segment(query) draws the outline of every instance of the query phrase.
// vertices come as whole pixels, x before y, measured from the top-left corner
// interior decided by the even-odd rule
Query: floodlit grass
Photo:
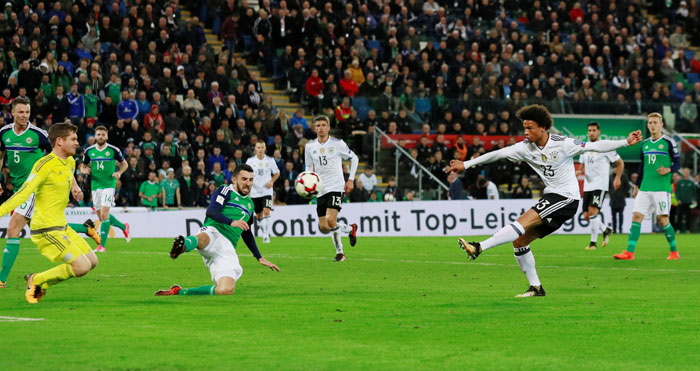
[[[700,349],[698,295],[700,288],[700,236],[678,234],[680,261],[665,261],[669,249],[663,235],[642,235],[634,261],[614,261],[610,255],[621,251],[626,244],[626,235],[613,236],[611,246],[586,252],[587,236],[551,236],[532,245],[541,279],[548,295],[544,298],[514,299],[529,286],[513,257],[511,246],[503,246],[487,251],[476,262],[469,262],[453,238],[361,238],[353,248],[345,240],[346,263],[331,262],[335,253],[329,238],[273,238],[273,244],[260,245],[264,256],[282,268],[278,274],[258,264],[243,245],[238,251],[245,271],[233,296],[201,296],[153,297],[153,292],[177,283],[187,288],[211,283],[209,275],[197,253],[185,254],[175,261],[169,260],[170,239],[111,240],[106,253],[99,255],[100,264],[90,275],[54,286],[37,305],[25,303],[23,275],[53,266],[25,239],[7,288],[0,290],[0,329],[3,347],[0,362],[1,370],[70,369],[403,369],[697,369]],[[43,318],[39,321],[20,321],[14,317]]]

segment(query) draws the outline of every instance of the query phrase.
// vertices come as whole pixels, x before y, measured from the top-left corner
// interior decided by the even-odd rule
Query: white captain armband
[[[220,205],[224,205],[225,201],[225,198],[223,196],[219,195],[218,195],[216,199],[216,202],[220,204]]]

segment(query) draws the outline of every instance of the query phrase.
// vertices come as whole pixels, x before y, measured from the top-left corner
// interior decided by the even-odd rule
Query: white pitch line
[[[700,273],[700,269],[693,269],[683,270],[664,268],[646,268],[624,267],[607,267],[575,266],[543,265],[537,264],[539,268],[559,269],[568,270],[604,270],[627,271],[657,272],[680,273]],[[404,259],[355,258],[351,260],[371,262],[397,262],[411,264],[433,264],[456,265],[474,265],[504,267],[511,267],[516,266],[516,263],[510,264],[479,262],[455,261],[408,260]],[[314,256],[301,256],[285,254],[276,254],[265,254],[269,257],[276,257],[288,259],[325,260],[331,261],[329,257]],[[155,255],[167,255],[167,253],[156,252],[136,251],[131,250],[129,251],[113,251],[109,253]],[[502,254],[489,254],[489,256],[507,256]],[[577,257],[575,256],[569,256],[561,255],[561,257]],[[591,257],[589,256],[578,256],[581,257]]]
[[[42,321],[45,319],[43,318],[32,318],[18,317],[4,316],[0,316],[0,322],[15,322],[36,321]]]

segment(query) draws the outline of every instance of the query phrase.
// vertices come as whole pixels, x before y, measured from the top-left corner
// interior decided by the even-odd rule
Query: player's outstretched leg
[[[491,238],[479,243],[468,243],[463,239],[458,239],[459,247],[468,254],[471,260],[476,259],[480,253],[490,248],[503,244],[515,241],[517,239],[525,233],[525,230],[518,220],[504,227],[495,233]]]
[[[101,220],[100,229],[100,236],[101,244],[94,250],[97,252],[104,252],[106,247],[109,236],[109,232],[111,227],[110,219],[108,217],[107,219]]]
[[[459,247],[468,254],[470,260],[475,260],[479,256],[482,251],[481,247],[479,242],[466,242],[463,238],[459,238],[458,241]]]
[[[69,226],[76,232],[85,234],[94,240],[98,246],[101,244],[101,240],[99,234],[96,229],[94,223],[91,219],[87,219],[84,223],[80,224],[76,223],[69,223]]]
[[[198,245],[199,241],[197,236],[190,236],[186,237],[182,236],[179,236],[174,239],[170,253],[170,258],[175,259],[180,255],[185,252],[189,252],[195,249]]]
[[[590,228],[591,229],[590,234],[590,240],[589,245],[585,248],[588,250],[593,250],[597,249],[597,241],[598,235],[600,231],[600,218],[599,214],[595,214],[589,218]]]
[[[331,228],[330,233],[334,246],[336,250],[336,255],[334,259],[335,262],[345,261],[346,259],[344,255],[343,248],[343,243],[342,245],[340,226],[335,226],[337,227]]]
[[[166,290],[162,290],[156,291],[154,295],[157,296],[165,296],[178,295],[181,290],[182,289],[180,285],[174,284],[176,285],[171,286],[171,288]]]
[[[5,288],[7,280],[15,261],[19,251],[20,243],[20,238],[8,238],[6,245],[3,252],[2,261],[2,267],[0,271],[0,288]]]

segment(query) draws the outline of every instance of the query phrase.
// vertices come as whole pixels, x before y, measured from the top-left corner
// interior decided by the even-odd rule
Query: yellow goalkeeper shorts
[[[91,249],[85,240],[69,227],[64,230],[36,231],[32,231],[31,241],[38,247],[41,254],[51,261],[56,263],[61,262],[66,263],[70,263],[78,257],[91,252]]]

